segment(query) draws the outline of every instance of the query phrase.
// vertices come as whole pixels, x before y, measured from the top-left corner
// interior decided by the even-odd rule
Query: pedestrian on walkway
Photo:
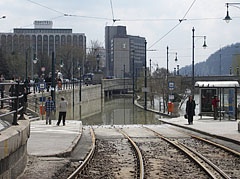
[[[46,119],[46,124],[50,123],[49,124],[51,125],[51,121],[53,118],[54,114],[56,110],[54,101],[53,101],[51,96],[49,96],[47,101],[45,103]]]
[[[190,95],[186,105],[186,113],[188,117],[188,122],[189,126],[191,124],[193,124],[193,117],[195,114],[195,105],[196,107],[195,101],[194,101],[192,96]]]
[[[218,116],[218,104],[219,100],[217,96],[215,95],[213,99],[212,100],[212,106],[214,114],[214,120],[217,120]]]
[[[65,121],[67,109],[68,102],[63,98],[65,97],[61,97],[61,100],[59,104],[59,116],[57,124],[59,126],[61,122],[61,118],[63,118],[63,126],[65,126]]]

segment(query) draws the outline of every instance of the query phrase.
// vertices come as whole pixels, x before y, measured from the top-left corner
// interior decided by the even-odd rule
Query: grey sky
[[[239,30],[240,16],[240,9],[234,7],[230,7],[230,15],[233,19],[228,25],[222,20],[226,14],[225,2],[229,2],[225,0],[196,0],[193,6],[182,23],[164,38],[151,48],[158,50],[154,52],[148,52],[148,61],[151,57],[153,64],[157,64],[161,67],[166,67],[166,47],[168,44],[170,52],[178,52],[178,57],[179,61],[176,65],[174,61],[175,57],[173,53],[169,55],[169,65],[171,71],[178,63],[180,67],[191,64],[192,44],[192,27],[195,26],[195,35],[199,36],[206,35],[208,48],[204,50],[201,47],[204,39],[196,38],[195,42],[196,48],[195,52],[196,54],[195,62],[205,61],[209,56],[221,47],[234,43],[239,42],[240,36]],[[33,27],[33,20],[53,20],[54,27],[65,28],[72,28],[74,32],[82,32],[86,34],[88,46],[91,40],[97,40],[104,45],[104,29],[105,25],[112,25],[112,16],[110,0],[32,0],[45,6],[60,12],[58,12],[48,9],[35,4],[27,0],[0,0],[0,15],[6,15],[8,18],[0,20],[0,32],[10,32],[15,27]],[[179,23],[178,19],[182,19],[184,15],[194,0],[112,0],[115,19],[122,19],[113,25],[127,25],[128,34],[146,37],[149,47],[155,42],[162,37],[172,28]],[[101,19],[74,17],[64,17],[61,12],[74,15],[107,18]],[[136,21],[136,19],[169,19],[154,21],[150,20],[142,21]],[[240,2],[236,0],[231,0],[230,2]],[[204,18],[219,18],[217,19],[203,19]],[[202,20],[190,20],[192,19],[200,19]]]

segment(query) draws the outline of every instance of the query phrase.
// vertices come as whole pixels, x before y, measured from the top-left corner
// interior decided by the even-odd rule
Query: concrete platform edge
[[[62,152],[54,154],[48,155],[33,155],[31,156],[42,157],[66,157],[70,156],[71,153],[75,148],[77,144],[80,140],[82,135],[83,127],[81,124],[80,131],[80,135],[77,136],[72,143],[72,144],[69,148]]]
[[[159,119],[158,120],[164,123],[178,127],[179,127],[190,130],[196,132],[212,137],[213,137],[223,140],[234,143],[240,145],[240,141],[235,140],[233,139],[218,135],[210,133],[196,129],[189,127],[173,123],[169,122]]]

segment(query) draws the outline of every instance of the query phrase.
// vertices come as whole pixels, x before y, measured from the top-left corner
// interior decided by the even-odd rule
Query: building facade
[[[106,26],[105,29],[105,37],[106,59],[106,68],[107,72],[106,75],[109,76],[113,76],[117,78],[128,77],[132,76],[133,70],[133,66],[134,68],[134,72],[137,72],[138,69],[142,70],[142,69],[145,64],[145,55],[146,57],[145,48],[145,43],[146,41],[144,37],[135,36],[129,35],[127,35],[126,27],[124,26]],[[123,75],[124,71],[124,65],[125,67],[125,74]]]
[[[72,29],[68,29],[52,28],[54,22],[50,21],[34,21],[34,28],[14,28],[13,33],[0,33],[0,47],[3,52],[13,52],[24,53],[30,47],[32,54],[36,54],[37,57],[46,55],[49,56],[54,52],[57,53],[60,48],[64,46],[69,46],[78,47],[84,52],[86,52],[86,37],[84,33],[72,33]]]

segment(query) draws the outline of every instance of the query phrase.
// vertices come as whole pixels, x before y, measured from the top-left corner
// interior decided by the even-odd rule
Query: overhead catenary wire
[[[45,8],[56,13],[62,14],[63,16],[61,17],[77,17],[84,18],[95,19],[108,20],[112,20],[112,19],[104,17],[88,16],[78,15],[74,14],[70,14],[54,9],[44,5],[31,0],[25,0],[39,6],[43,8]]]
[[[164,38],[170,33],[177,27],[183,22],[181,21],[187,20],[185,18],[193,6],[196,1],[197,0],[194,0],[190,6],[187,11],[184,15],[182,19],[179,19],[178,25],[177,23],[173,28],[172,28],[165,34],[159,39],[151,45],[148,49],[150,49],[151,48]]]

